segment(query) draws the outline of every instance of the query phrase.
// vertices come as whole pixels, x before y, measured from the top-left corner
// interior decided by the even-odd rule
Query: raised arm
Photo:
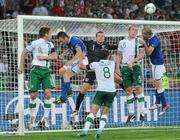
[[[24,48],[21,54],[19,67],[18,68],[18,74],[22,74],[23,73],[24,65],[24,61],[26,56],[29,52],[28,49]]]
[[[63,51],[63,53],[61,53],[58,57],[58,59],[63,59],[65,55],[66,56],[70,53],[70,49],[66,49],[68,50]]]
[[[52,53],[47,56],[41,55],[40,55],[36,57],[40,60],[57,60],[58,56],[54,48],[52,48],[51,52]]]
[[[120,75],[120,66],[122,59],[122,52],[118,50],[117,49],[116,60],[116,68],[115,72]]]
[[[72,58],[71,60],[67,61],[68,62],[64,65],[67,66],[71,64],[82,55],[82,51],[80,46],[79,46],[77,47],[76,48],[76,53]]]
[[[143,45],[147,54],[150,56],[154,50],[155,49],[151,46],[148,46],[144,39],[140,39],[139,43]]]

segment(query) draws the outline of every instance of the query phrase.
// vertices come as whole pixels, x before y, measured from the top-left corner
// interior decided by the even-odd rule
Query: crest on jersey
[[[122,47],[122,48],[126,48],[126,42],[123,42]]]
[[[105,47],[105,45],[102,45],[102,49],[106,48]]]

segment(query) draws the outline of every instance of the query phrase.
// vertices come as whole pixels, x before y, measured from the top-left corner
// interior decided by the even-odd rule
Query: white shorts
[[[78,63],[79,65],[79,59],[78,59],[74,61],[71,65],[70,65],[66,67],[75,73],[78,74],[83,70],[80,69]],[[88,65],[88,58],[86,57],[83,61],[84,66],[85,65]]]
[[[162,65],[153,65],[152,63],[152,74],[153,80],[160,80],[163,76],[163,75],[166,71],[164,64]]]

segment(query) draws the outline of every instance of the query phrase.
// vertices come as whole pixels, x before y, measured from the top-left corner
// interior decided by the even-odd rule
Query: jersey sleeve
[[[31,43],[27,45],[26,49],[31,52],[32,52],[35,47],[35,43],[33,42],[31,42]]]
[[[94,63],[90,63],[89,66],[91,70],[95,70],[98,66],[98,62],[92,62]]]
[[[55,52],[56,51],[54,46],[52,42],[49,42],[49,43],[51,47],[51,53]]]
[[[122,51],[122,47],[123,49],[122,44],[122,39],[118,44],[118,51]]]

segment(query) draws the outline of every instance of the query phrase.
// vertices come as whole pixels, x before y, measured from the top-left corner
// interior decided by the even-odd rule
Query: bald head
[[[152,37],[152,33],[153,35],[151,28],[147,27],[144,27],[142,30],[142,35],[145,40],[146,40]]]

